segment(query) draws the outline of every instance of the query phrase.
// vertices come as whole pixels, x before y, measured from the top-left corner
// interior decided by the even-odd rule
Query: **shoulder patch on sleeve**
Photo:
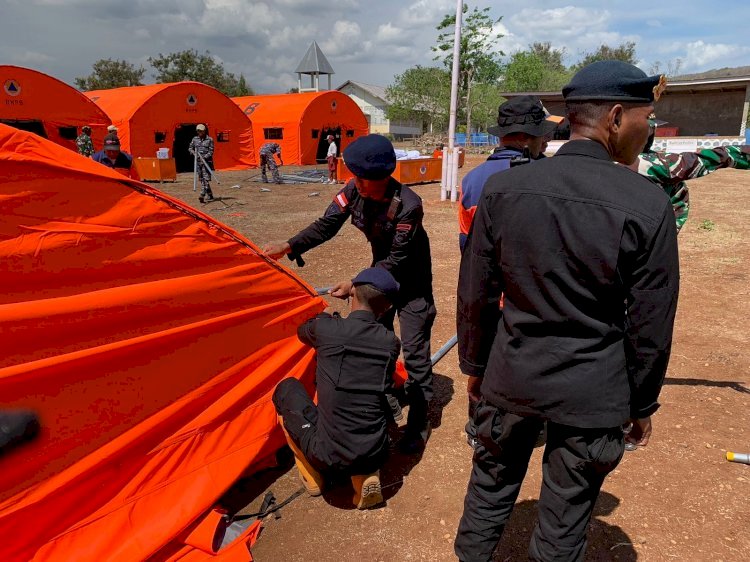
[[[343,189],[335,196],[333,200],[342,211],[348,206],[349,202]]]

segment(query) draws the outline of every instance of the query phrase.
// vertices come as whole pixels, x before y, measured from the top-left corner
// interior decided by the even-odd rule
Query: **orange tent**
[[[281,146],[283,159],[286,164],[306,165],[325,161],[328,148],[326,137],[329,133],[335,136],[340,156],[344,148],[356,138],[368,134],[369,126],[365,115],[356,103],[347,95],[337,91],[318,92],[257,96],[236,97],[232,99],[252,121],[256,148],[258,151],[265,142],[276,142]]]
[[[193,172],[194,160],[188,152],[188,146],[195,134],[196,124],[205,123],[209,134],[215,141],[214,163],[217,169],[242,169],[255,166],[257,160],[254,149],[252,128],[245,118],[228,97],[214,88],[198,82],[181,82],[140,86],[86,92],[87,96],[103,109],[117,127],[123,149],[136,157],[155,158],[158,148],[168,148],[170,157],[175,157],[177,172]]]
[[[282,266],[264,257],[253,243],[213,219],[157,190],[28,133],[0,124],[0,201],[4,214],[0,227],[0,321],[3,343],[0,358],[0,394],[3,408],[28,408],[38,413],[42,430],[37,440],[0,455],[0,559],[4,562],[73,560],[77,562],[230,559],[184,545],[194,525],[241,474],[268,464],[284,441],[270,396],[279,380],[292,375],[312,385],[313,353],[296,338],[296,326],[325,307],[314,291]],[[245,545],[230,553],[233,561],[250,559]]]
[[[85,125],[92,126],[92,136],[96,148],[101,149],[103,138],[110,121],[107,115],[83,94],[74,88],[46,74],[30,69],[16,66],[0,65],[0,83],[3,87],[2,96],[3,100],[0,106],[0,122],[15,128],[32,132],[72,150],[76,150],[75,138],[80,134],[80,128]]]

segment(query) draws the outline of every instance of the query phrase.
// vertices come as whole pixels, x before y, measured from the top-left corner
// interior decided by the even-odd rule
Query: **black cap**
[[[120,150],[120,142],[119,137],[113,134],[109,134],[105,136],[103,143],[103,150]]]
[[[501,137],[514,133],[521,132],[537,137],[542,137],[553,131],[559,123],[547,118],[554,117],[547,114],[541,101],[536,96],[525,95],[512,98],[499,106],[498,113],[497,126],[489,127],[488,132],[493,135]]]
[[[389,177],[396,168],[396,155],[392,144],[386,137],[376,134],[371,134],[357,139],[346,148],[343,153],[344,163],[355,176],[365,179],[379,180]]]
[[[354,286],[367,284],[371,286],[382,293],[391,300],[395,298],[399,292],[400,286],[390,272],[381,267],[371,267],[360,272],[352,281]]]
[[[666,86],[666,79],[660,75],[649,76],[636,66],[622,61],[610,60],[595,62],[586,66],[577,72],[566,86],[561,90],[566,101],[613,101],[639,103],[649,103],[659,98],[661,93]]]

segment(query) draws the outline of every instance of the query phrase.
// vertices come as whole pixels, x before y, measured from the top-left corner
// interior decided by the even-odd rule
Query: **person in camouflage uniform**
[[[192,140],[189,146],[189,153],[194,156],[197,152],[200,156],[197,161],[197,166],[198,178],[201,184],[201,191],[199,197],[199,202],[201,203],[213,201],[214,199],[210,184],[211,178],[211,172],[214,168],[213,160],[214,146],[214,142],[212,138],[206,134],[206,125],[200,124],[196,126],[197,135]]]
[[[677,228],[678,232],[687,221],[689,209],[689,193],[686,180],[701,177],[721,168],[734,168],[746,170],[750,170],[750,146],[746,145],[739,146],[727,146],[710,149],[704,149],[694,152],[675,153],[646,151],[639,155],[636,172],[647,177],[663,189],[670,198],[674,210]]]
[[[76,145],[78,153],[86,157],[90,157],[95,151],[91,137],[91,127],[87,126],[83,126],[81,129],[81,133],[76,139]]]
[[[283,162],[281,154],[281,146],[277,143],[265,143],[261,148],[259,152],[261,168],[262,180],[264,183],[268,183],[268,178],[266,172],[267,167],[271,171],[274,182],[278,184],[283,183],[280,176],[278,168],[279,164],[283,166]],[[273,155],[278,153],[279,161],[278,166]]]

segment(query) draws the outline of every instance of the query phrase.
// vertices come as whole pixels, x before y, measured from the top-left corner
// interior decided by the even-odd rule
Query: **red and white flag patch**
[[[334,198],[334,200],[341,210],[343,210],[347,207],[348,203],[348,198],[347,200],[346,196],[343,191],[337,194]]]
[[[412,225],[408,223],[399,223],[395,226],[397,231],[401,231],[408,232],[412,230]]]

